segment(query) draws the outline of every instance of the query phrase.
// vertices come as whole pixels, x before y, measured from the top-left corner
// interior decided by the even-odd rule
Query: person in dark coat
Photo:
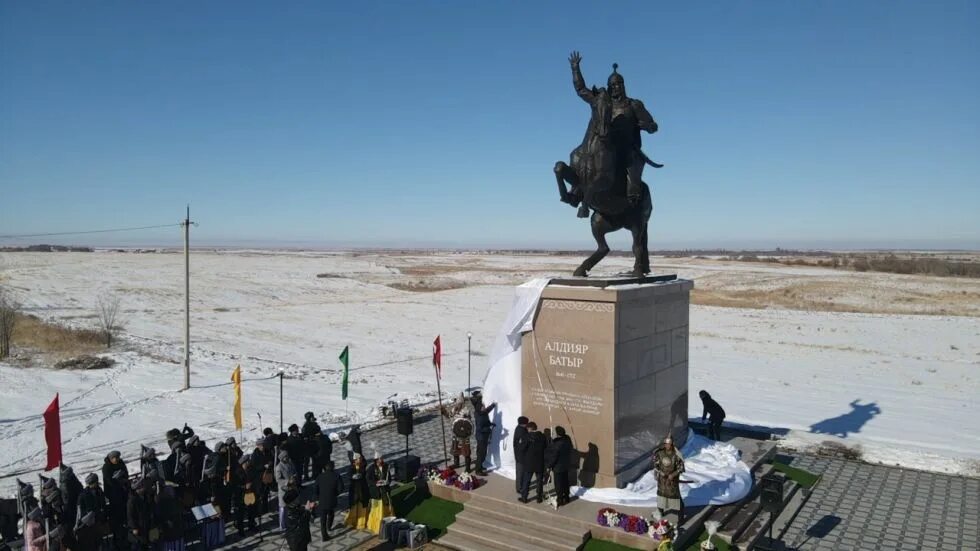
[[[155,516],[156,526],[159,531],[159,549],[183,549],[184,529],[184,521],[183,510],[177,497],[172,487],[166,486],[156,498]]]
[[[718,402],[713,399],[707,391],[701,390],[699,394],[703,404],[702,423],[708,417],[709,426],[708,431],[709,438],[716,440],[720,440],[721,436],[720,430],[725,417],[725,412]]]
[[[334,461],[328,461],[323,464],[324,469],[316,479],[316,486],[318,497],[319,516],[322,538],[324,542],[330,539],[329,531],[333,528],[335,513],[339,496],[344,490],[344,485],[341,478],[334,469]]]
[[[289,433],[286,445],[286,449],[289,453],[289,457],[296,471],[297,480],[300,486],[305,479],[304,467],[308,451],[307,444],[302,437],[298,425],[294,424],[289,427]]]
[[[77,523],[77,509],[80,496],[83,490],[83,486],[73,471],[72,467],[62,465],[60,469],[60,482],[59,486],[62,493],[64,521],[70,533],[75,527]]]
[[[528,503],[528,494],[532,476],[536,478],[536,499],[539,503],[543,501],[543,492],[545,464],[544,457],[546,446],[544,435],[538,431],[536,423],[530,421],[527,426],[528,432],[523,448],[522,460],[523,472],[520,502]]]
[[[206,457],[211,454],[211,451],[199,437],[199,436],[191,434],[185,441],[185,450],[190,458],[188,461],[186,479],[187,486],[192,489],[198,503],[206,502],[207,492],[206,487],[202,484],[204,464]]]
[[[361,433],[359,425],[353,425],[344,437],[348,445],[348,456],[349,460],[353,465],[355,454],[363,455],[361,439]]]
[[[78,527],[75,528],[73,540],[74,546],[71,547],[71,551],[99,551],[101,544],[101,537],[97,525],[95,513],[89,513],[82,516],[79,520]]]
[[[106,509],[105,496],[103,491],[99,484],[99,480],[96,474],[92,473],[86,476],[85,483],[85,487],[80,496],[78,502],[78,509],[81,517],[91,513],[95,514],[96,524],[103,527],[108,519]]]
[[[241,457],[233,482],[233,501],[236,512],[236,527],[240,527],[239,533],[244,534],[257,528],[256,520],[257,502],[254,488],[260,483],[261,474],[251,467],[251,454]],[[251,494],[250,499],[246,500],[246,494]],[[243,524],[247,518],[247,525]],[[251,505],[245,502],[252,501]]]
[[[266,447],[267,441],[271,443],[272,441],[264,437],[257,441],[256,446],[251,455],[248,467],[251,490],[255,493],[256,503],[255,513],[260,517],[269,511],[269,494],[274,484],[274,477],[273,473],[274,461],[272,449]]]
[[[128,478],[125,471],[116,469],[110,481],[104,481],[106,498],[108,502],[108,511],[110,531],[112,535],[113,547],[114,551],[126,551],[129,547],[126,527],[127,503],[130,491]]]
[[[314,505],[312,502],[302,503],[297,490],[289,489],[284,497],[286,501],[286,527],[284,535],[290,551],[307,551],[308,546],[312,540],[310,528],[311,511]]]
[[[569,473],[571,465],[572,444],[563,427],[558,426],[554,428],[556,437],[549,444],[547,456],[549,460],[547,466],[553,473],[557,497],[557,506],[567,505],[570,499],[570,490]]]
[[[317,434],[315,442],[315,453],[316,459],[314,462],[314,477],[317,478],[320,472],[331,459],[333,449],[333,445],[332,441],[328,435],[324,435],[322,432]]]
[[[140,479],[133,484],[133,490],[130,494],[127,504],[127,524],[130,530],[129,538],[132,545],[131,550],[136,551],[147,550],[151,548],[150,531],[154,523],[153,507],[147,494],[147,485],[144,480]]]
[[[306,444],[306,453],[304,467],[304,478],[310,478],[310,475],[306,474],[310,471],[310,466],[312,463],[312,478],[316,478],[322,468],[321,464],[318,464],[318,457],[317,453],[318,449],[317,440],[321,432],[321,428],[315,419],[315,414],[311,411],[307,411],[304,416],[305,421],[301,430],[301,435]]]
[[[117,480],[115,476],[116,472],[123,472],[123,478],[128,480],[128,469],[125,463],[122,459],[120,451],[114,450],[109,453],[104,459],[104,463],[101,470],[104,489],[107,495],[110,499],[113,494],[110,490],[115,481]]]
[[[516,492],[520,493],[521,489],[522,471],[522,457],[518,450],[523,448],[523,442],[527,435],[527,424],[530,420],[525,416],[520,416],[517,421],[517,425],[514,430],[513,436],[512,447],[515,457],[515,472],[516,470],[515,486]]]
[[[483,404],[482,394],[478,391],[474,391],[471,399],[474,412],[474,428],[477,444],[476,474],[482,476],[486,476],[486,472],[484,466],[486,459],[488,446],[494,425],[490,419],[490,415],[495,408],[497,404],[493,402],[488,408]]]

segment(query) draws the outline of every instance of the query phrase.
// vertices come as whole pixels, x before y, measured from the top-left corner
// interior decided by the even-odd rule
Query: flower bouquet
[[[422,467],[419,472],[418,477],[423,478],[430,482],[438,483],[447,486],[454,487],[461,490],[469,491],[481,486],[486,482],[468,473],[457,473],[451,468],[446,468],[441,470],[435,467]]]
[[[641,517],[618,512],[611,508],[603,508],[598,511],[597,516],[597,522],[602,526],[619,528],[627,532],[640,535],[646,534],[648,530],[648,522]]]

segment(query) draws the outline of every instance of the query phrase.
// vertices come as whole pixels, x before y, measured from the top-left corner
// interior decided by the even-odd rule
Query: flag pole
[[[441,339],[438,335],[433,344],[433,366],[435,371],[437,384],[437,394],[439,407],[439,411],[438,415],[440,422],[442,433],[442,441],[444,452],[444,462],[448,468],[448,452],[446,442],[445,416],[442,414],[443,410],[441,386],[441,358],[442,354],[441,345]]]
[[[446,444],[446,431],[444,417],[442,413],[443,408],[440,378],[437,370],[437,388],[439,408],[439,417],[442,430],[442,440],[444,451],[444,462],[448,467],[448,452]]]
[[[46,515],[44,516],[45,528],[45,546],[46,550],[50,550],[50,533],[49,529],[48,516]],[[38,474],[39,478],[39,495],[42,490],[44,485],[43,480],[43,476],[40,474]],[[26,549],[28,542],[27,543],[26,524],[25,520],[24,544]]]

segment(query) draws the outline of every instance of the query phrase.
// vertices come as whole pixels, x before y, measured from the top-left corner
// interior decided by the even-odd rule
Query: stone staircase
[[[449,526],[448,533],[438,540],[441,545],[461,551],[523,551],[535,549],[561,551],[580,549],[589,538],[589,530],[574,523],[556,522],[556,515],[497,500],[476,498],[466,502],[463,511],[457,514],[455,522]]]
[[[473,492],[451,492],[440,497],[463,503],[465,507],[438,542],[442,546],[460,551],[525,551],[532,550],[561,551],[582,549],[589,538],[610,539],[627,546],[653,550],[653,539],[628,535],[618,530],[599,527],[594,521],[560,515],[546,508],[523,506],[515,501],[511,492],[512,482],[507,481],[507,499],[478,490]],[[742,452],[742,459],[750,468],[753,478],[753,489],[742,501],[728,505],[703,507],[688,518],[675,543],[675,549],[686,549],[700,533],[706,520],[719,522],[719,530],[716,536],[740,551],[752,549],[767,533],[773,517],[762,509],[759,493],[759,480],[774,471],[771,462],[777,453],[773,442],[738,439],[737,446]],[[809,495],[787,478],[784,482],[784,508],[774,523],[774,534],[781,535]],[[597,505],[588,504],[590,516]],[[443,487],[436,490],[447,493]]]

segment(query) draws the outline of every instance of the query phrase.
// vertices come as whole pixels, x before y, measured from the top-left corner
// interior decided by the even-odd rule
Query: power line
[[[35,237],[65,236],[70,235],[77,235],[103,233],[131,231],[175,227],[179,227],[183,225],[182,223],[176,223],[172,224],[168,224],[148,226],[119,228],[95,230],[64,232],[57,232],[30,234],[16,234],[0,235],[0,239],[11,239]]]

